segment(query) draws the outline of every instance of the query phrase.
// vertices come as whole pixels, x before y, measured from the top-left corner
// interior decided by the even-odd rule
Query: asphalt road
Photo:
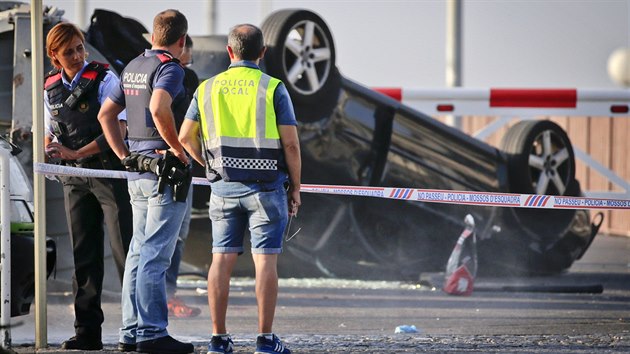
[[[450,296],[440,290],[442,278],[440,274],[425,274],[420,283],[383,282],[319,279],[282,279],[274,330],[295,353],[453,352],[554,353],[630,352],[630,238],[598,235],[582,259],[575,263],[568,273],[554,277],[513,279],[497,278],[477,279],[473,295],[466,297]],[[19,353],[80,353],[59,350],[60,343],[74,333],[70,285],[50,280],[48,303],[48,348],[34,350],[34,314],[12,319],[24,323],[12,330],[13,350]],[[235,353],[253,353],[256,331],[256,305],[253,289],[253,280],[238,278],[232,284],[228,324],[236,345]],[[201,316],[193,319],[170,319],[169,331],[175,338],[194,342],[198,353],[204,353],[209,339],[210,321],[203,281],[190,280],[179,293],[188,303],[202,308]],[[119,293],[109,291],[104,297],[105,322],[103,328],[105,349],[99,353],[115,352],[120,316]],[[394,334],[398,325],[415,325],[419,333]]]

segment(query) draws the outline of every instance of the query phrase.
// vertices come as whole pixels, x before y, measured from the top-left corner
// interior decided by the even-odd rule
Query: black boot
[[[83,336],[78,335],[70,338],[62,343],[61,349],[72,350],[101,350],[103,347],[103,345],[100,337],[95,337]]]
[[[136,351],[137,347],[135,343],[133,344],[119,342],[118,345],[118,350],[121,352],[132,352]]]
[[[162,354],[183,354],[194,353],[194,346],[189,343],[184,343],[177,340],[169,336],[166,336],[155,339],[146,341],[137,342],[137,347],[136,351],[141,353]]]

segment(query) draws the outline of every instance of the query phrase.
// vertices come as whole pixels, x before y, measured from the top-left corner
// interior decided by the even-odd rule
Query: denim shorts
[[[244,249],[243,244],[246,227],[249,227],[252,253],[265,254],[276,254],[282,252],[283,233],[288,221],[287,195],[285,189],[279,188],[274,190],[258,192],[238,197],[221,197],[214,194],[211,195],[209,213],[212,225],[213,244],[212,253],[242,253]]]

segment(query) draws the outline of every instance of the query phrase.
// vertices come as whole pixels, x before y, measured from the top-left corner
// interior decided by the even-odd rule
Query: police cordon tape
[[[33,165],[35,173],[46,175],[65,176],[87,177],[96,178],[108,178],[125,179],[129,176],[127,171],[91,169],[74,167],[43,163],[34,163]],[[210,183],[207,179],[199,177],[193,177],[193,184],[200,185],[210,185]]]
[[[329,185],[302,184],[301,192],[354,196],[374,197],[379,198],[412,201],[463,205],[486,206],[531,208],[542,209],[630,209],[630,200],[542,195],[484,192],[405,188],[355,186]],[[127,172],[123,171],[103,170],[88,169],[42,163],[34,163],[34,169],[36,173],[47,175],[88,177],[103,178],[127,178]],[[205,178],[193,177],[193,185],[211,185]]]

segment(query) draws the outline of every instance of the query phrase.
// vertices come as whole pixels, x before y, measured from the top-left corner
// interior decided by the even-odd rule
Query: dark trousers
[[[78,336],[101,337],[101,325],[105,319],[101,307],[101,297],[104,272],[104,235],[103,222],[107,229],[113,256],[121,283],[123,278],[125,261],[132,235],[132,213],[126,179],[89,178],[81,177],[60,177],[63,184],[66,214],[73,250],[75,270],[73,277],[73,284],[75,316],[75,331]]]

